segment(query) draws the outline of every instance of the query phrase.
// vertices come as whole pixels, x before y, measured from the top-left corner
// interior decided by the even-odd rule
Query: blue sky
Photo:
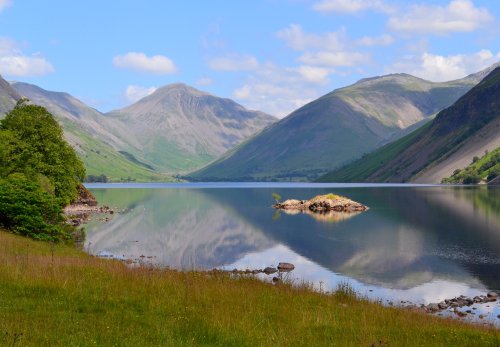
[[[435,82],[456,79],[500,61],[500,2],[481,0],[406,1],[390,0],[263,0],[241,1],[216,0],[150,1],[145,0],[99,1],[70,1],[0,0],[0,73],[6,79],[34,83],[48,90],[65,91],[104,112],[128,105],[163,85],[176,82],[182,82],[219,96],[231,98],[249,108],[262,110],[281,117],[307,102],[337,88],[353,83],[361,78],[403,71]]]

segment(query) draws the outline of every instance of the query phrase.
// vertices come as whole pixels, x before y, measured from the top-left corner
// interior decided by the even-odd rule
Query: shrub
[[[68,240],[71,236],[72,228],[64,223],[64,219],[61,214],[61,207],[58,200],[54,195],[44,190],[38,181],[30,179],[23,174],[19,173],[15,173],[5,178],[0,179],[0,226],[19,234],[40,240],[57,241]]]

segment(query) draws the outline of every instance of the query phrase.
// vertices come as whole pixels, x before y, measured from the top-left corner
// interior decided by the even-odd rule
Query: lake
[[[461,295],[472,296],[500,289],[500,189],[491,187],[420,186],[416,185],[244,183],[213,183],[207,184],[87,184],[100,203],[123,211],[105,223],[99,215],[86,226],[87,235],[85,250],[94,255],[124,259],[179,269],[262,269],[283,262],[293,263],[297,268],[286,276],[298,282],[306,281],[323,290],[335,289],[339,283],[347,281],[361,295],[398,305],[405,300],[416,304],[436,302]],[[278,193],[282,198],[307,199],[330,192],[348,197],[370,207],[368,211],[353,215],[315,216],[304,214],[288,214],[274,210],[272,193]],[[483,314],[493,321],[500,313],[499,302],[488,305],[477,305],[476,315]],[[273,276],[258,275],[269,281]]]

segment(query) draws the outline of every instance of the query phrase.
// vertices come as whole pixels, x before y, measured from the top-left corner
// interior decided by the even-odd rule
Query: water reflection
[[[295,263],[297,269],[292,273],[300,280],[322,282],[325,289],[334,288],[339,281],[347,279],[362,293],[393,300],[406,298],[421,302],[435,301],[459,295],[474,295],[487,289],[500,289],[500,208],[499,189],[434,187],[430,188],[345,188],[332,191],[369,206],[371,210],[349,218],[332,218],[328,224],[305,214],[292,215],[278,214],[271,208],[273,191],[286,198],[308,199],[316,195],[330,193],[333,189],[294,188],[254,189],[97,189],[93,191],[102,203],[120,207],[132,207],[128,213],[116,216],[110,223],[94,223],[88,227],[88,247],[92,253],[108,253],[126,257],[151,256],[154,262],[166,266],[181,268],[241,267],[262,268],[283,261]]]
[[[213,204],[209,198],[197,191],[176,189],[175,190],[133,189],[121,191],[116,189],[94,191],[99,200],[120,208],[128,208],[127,212],[105,224],[94,222],[88,226],[87,247],[93,254],[107,254],[130,259],[146,258],[155,263],[170,267],[183,269],[200,268],[211,268],[234,262],[247,253],[263,250],[273,245],[261,232],[219,205]],[[121,201],[114,198],[114,194],[121,194]]]

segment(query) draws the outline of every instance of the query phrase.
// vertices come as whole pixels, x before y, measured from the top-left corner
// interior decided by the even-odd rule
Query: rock
[[[467,313],[461,311],[457,311],[456,313],[459,317],[463,317],[467,316]]]
[[[277,277],[273,277],[272,280],[273,283],[277,284],[281,282],[282,281],[281,279]]]
[[[500,315],[497,315],[497,318],[500,319]]]
[[[485,316],[482,314],[481,313],[478,317],[479,319],[483,319]]]
[[[291,271],[295,269],[295,266],[293,264],[289,263],[281,262],[283,263],[279,263],[277,268],[278,268],[279,271],[287,272]]]
[[[441,301],[438,305],[439,309],[445,310],[444,309],[448,308],[448,305],[446,303],[442,302]]]
[[[262,271],[267,275],[269,275],[277,272],[278,270],[275,268],[271,267],[267,267]]]
[[[439,305],[435,303],[432,303],[426,306],[427,311],[432,312],[436,312],[440,310]]]
[[[487,297],[490,298],[496,298],[494,299],[498,298],[498,293],[494,292],[495,291],[491,291],[487,293]]]
[[[349,213],[365,211],[368,207],[344,197],[332,194],[323,195],[317,196],[309,200],[304,200],[288,199],[282,203],[278,203],[272,206],[277,209],[290,210],[310,211],[316,213],[324,213],[330,211],[345,212]]]

